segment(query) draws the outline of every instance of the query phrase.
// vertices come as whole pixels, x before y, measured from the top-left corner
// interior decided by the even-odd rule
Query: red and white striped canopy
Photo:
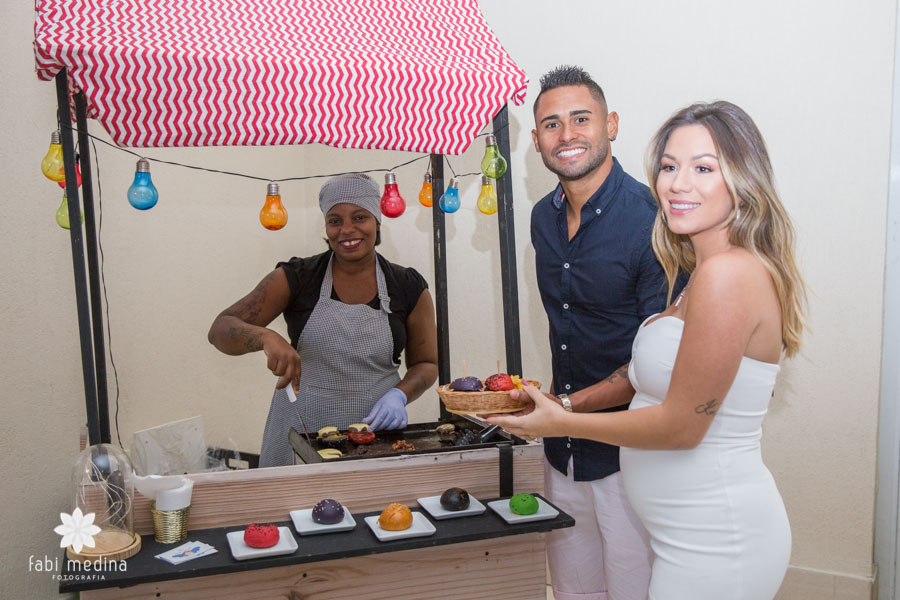
[[[67,67],[73,91],[85,92],[90,117],[98,119],[118,145],[136,147],[178,146],[326,144],[337,147],[390,149],[433,153],[460,154],[510,97],[521,104],[528,78],[503,49],[473,0],[138,0],[36,0],[35,52],[38,77],[48,80]]]

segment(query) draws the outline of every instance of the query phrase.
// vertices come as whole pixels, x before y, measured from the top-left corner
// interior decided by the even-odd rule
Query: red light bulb
[[[81,187],[82,181],[80,170],[80,167],[78,163],[76,163],[77,185],[79,187]],[[65,179],[62,180],[57,183],[61,188],[66,189],[66,184]]]
[[[399,192],[395,176],[392,172],[388,172],[385,176],[385,185],[384,192],[381,198],[380,207],[382,214],[389,218],[396,218],[403,214],[407,205]]]

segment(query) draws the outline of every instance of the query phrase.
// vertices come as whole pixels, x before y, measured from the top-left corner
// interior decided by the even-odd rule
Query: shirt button
[[[564,303],[563,306],[563,307],[566,311],[567,309],[568,311],[569,305],[568,303]]]
[[[599,215],[602,212],[601,209],[597,209],[596,208],[595,213]]]
[[[566,344],[562,344],[561,347],[562,350],[566,350],[567,349],[567,345]]]
[[[566,390],[570,390],[571,389],[571,385],[570,384],[566,384],[565,387]]]
[[[568,442],[566,447],[568,448],[571,448],[571,444],[569,443]]]
[[[564,265],[563,265],[565,269],[568,269],[570,267],[569,263],[564,263]]]

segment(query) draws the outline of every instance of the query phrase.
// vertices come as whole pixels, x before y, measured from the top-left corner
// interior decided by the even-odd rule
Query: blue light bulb
[[[149,165],[149,161],[142,158],[137,163],[134,181],[128,190],[127,197],[130,204],[135,208],[141,210],[147,210],[155,206],[158,200],[158,192],[151,180]]]
[[[457,186],[457,177],[452,177],[446,190],[439,200],[439,208],[445,213],[452,213],[457,211],[460,207],[460,201]]]

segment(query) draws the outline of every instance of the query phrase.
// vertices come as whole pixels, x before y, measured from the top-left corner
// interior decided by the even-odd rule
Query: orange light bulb
[[[281,198],[278,184],[271,181],[268,185],[266,200],[264,205],[260,212],[259,221],[267,230],[278,230],[282,228],[287,224],[288,218],[287,212],[281,202]]]
[[[419,203],[426,207],[433,207],[433,183],[431,174],[426,172],[424,175],[423,185],[419,193]]]

